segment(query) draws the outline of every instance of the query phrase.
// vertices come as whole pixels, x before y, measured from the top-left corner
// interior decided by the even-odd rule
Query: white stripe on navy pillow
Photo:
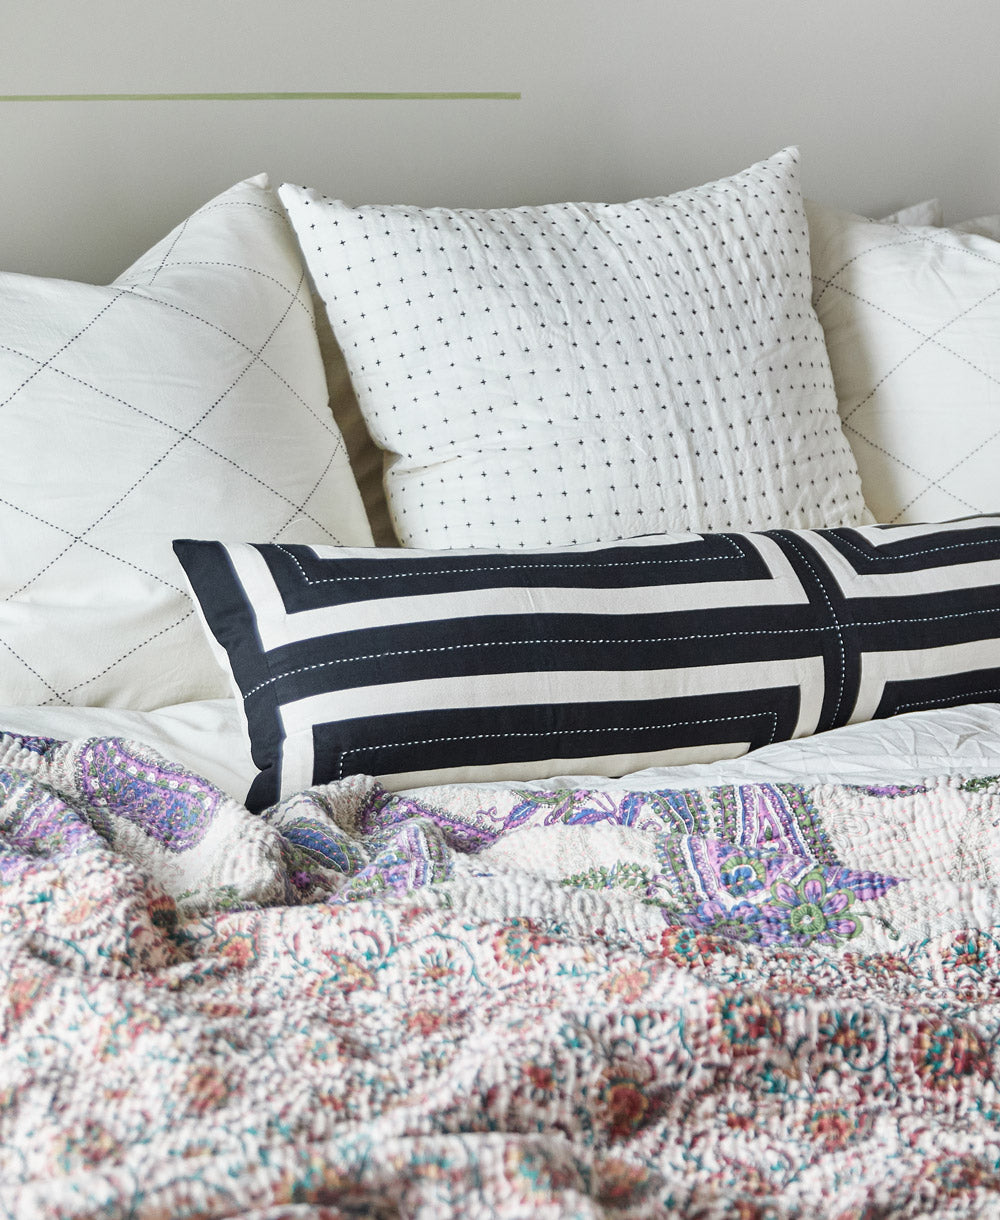
[[[675,535],[540,551],[412,551],[182,541],[174,543],[207,628],[242,700],[254,760],[261,772],[247,800],[256,810],[299,788],[363,771],[394,787],[485,778],[521,779],[582,772],[615,775],[643,766],[731,757],[757,746],[899,711],[1000,697],[1000,518],[976,518],[945,524],[749,534]]]

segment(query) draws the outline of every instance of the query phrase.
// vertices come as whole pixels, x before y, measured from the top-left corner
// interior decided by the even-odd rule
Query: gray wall
[[[615,199],[667,192],[734,171],[788,143],[801,146],[806,193],[829,203],[875,213],[933,194],[943,198],[949,219],[1000,209],[1000,4],[995,0],[490,0],[0,0],[0,93],[10,94],[311,91],[518,91],[516,101],[0,101],[0,268],[105,282],[206,198],[260,169],[350,200],[486,205],[578,198]]]

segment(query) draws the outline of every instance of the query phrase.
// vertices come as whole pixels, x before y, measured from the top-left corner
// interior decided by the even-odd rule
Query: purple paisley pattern
[[[78,764],[81,791],[88,805],[99,809],[113,804],[117,816],[132,820],[162,845],[177,853],[189,850],[198,843],[211,825],[222,795],[211,785],[180,766],[167,764],[152,751],[144,751],[117,738],[105,738],[89,741],[80,753]]]
[[[20,748],[36,755],[43,756],[62,744],[59,740],[41,736],[18,735],[17,743]]]
[[[664,918],[750,944],[835,945],[856,937],[861,930],[860,909],[853,904],[882,898],[899,878],[842,866],[836,860],[807,789],[791,785],[754,784],[701,790],[635,792],[622,795],[578,790],[524,793],[503,822],[503,830],[522,829],[534,823],[547,826],[613,825],[657,832],[658,868],[644,872],[645,900],[664,904]],[[623,883],[621,875],[604,872],[572,877],[574,884],[610,888]],[[869,795],[898,796],[905,790],[891,786]],[[635,871],[629,870],[627,885],[635,891]]]

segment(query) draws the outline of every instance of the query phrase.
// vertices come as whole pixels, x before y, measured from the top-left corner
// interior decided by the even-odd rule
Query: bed
[[[210,201],[107,287],[7,275],[0,278],[0,404],[7,424],[0,509],[4,612],[0,620],[0,1212],[11,1217],[607,1217],[993,1217],[999,1209],[1000,517],[994,515],[1000,269],[994,217],[945,228],[933,201],[879,222],[802,200],[793,148],[726,179],[655,200],[469,211],[344,203],[305,186],[249,179]]]

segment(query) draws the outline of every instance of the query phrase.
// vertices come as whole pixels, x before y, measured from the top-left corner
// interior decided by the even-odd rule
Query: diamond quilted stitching
[[[892,379],[906,381],[900,393],[910,395],[909,386],[932,383],[943,360],[950,360],[949,394],[957,402],[975,398],[980,377],[1000,385],[990,370],[980,367],[978,350],[971,356],[949,345],[949,331],[975,321],[975,311],[992,307],[996,290],[941,322],[934,317],[935,330],[926,334],[912,321],[881,307],[878,302],[851,293],[860,317],[873,310],[883,330],[879,348],[878,378],[868,392],[851,398],[842,411],[842,422],[852,443],[876,450],[888,465],[882,479],[891,485],[901,506],[892,520],[924,520],[982,511],[981,506],[961,493],[973,472],[969,465],[985,453],[1000,434],[992,419],[972,417],[962,429],[941,427],[940,403],[929,405],[913,398],[906,410],[911,426],[935,436],[934,447],[923,455],[924,466],[920,469],[884,444],[881,414],[884,394],[893,393]],[[898,334],[884,333],[890,323],[897,323]],[[842,291],[835,278],[827,287],[832,292]],[[893,342],[898,345],[898,355],[894,354]]]
[[[114,499],[109,501],[99,516],[77,533],[67,530],[71,540],[63,551],[53,555],[39,573],[46,572],[72,546],[85,540],[90,533],[114,516],[116,511],[156,470],[161,463],[169,460],[178,448],[187,441],[203,445],[213,457],[232,466],[259,486],[292,507],[293,511],[300,512],[302,507],[252,471],[195,435],[216,410],[235,389],[257,361],[278,328],[288,315],[287,309],[258,351],[253,351],[233,336],[227,336],[236,344],[250,353],[250,359],[240,372],[187,428],[182,430],[168,420],[161,419],[122,399],[117,399],[118,404],[128,410],[135,410],[147,420],[160,425],[168,433],[174,434],[168,447],[148,466],[139,471],[131,483]],[[57,374],[66,371],[55,365],[55,356],[40,363],[40,369]],[[128,559],[109,550],[103,550],[102,554],[133,567],[137,566]],[[57,353],[62,359],[83,332],[79,332]],[[17,596],[31,584],[35,577],[30,577],[7,597]],[[223,441],[227,431],[232,433],[231,420],[223,422]],[[105,399],[113,397],[96,387],[91,388]],[[67,371],[68,376],[83,387],[84,382]],[[19,391],[30,383],[26,382],[6,401],[11,402]],[[146,572],[155,579],[162,580],[161,576]],[[209,322],[199,319],[206,326],[213,326]],[[313,521],[317,528],[323,528],[318,521]],[[223,334],[219,327],[211,327]]]
[[[921,227],[879,226],[862,218],[809,204],[814,280],[814,302],[826,335],[844,428],[858,459],[866,500],[879,521],[907,522],[936,520],[997,509],[994,472],[1000,452],[1000,358],[994,338],[1000,327],[1000,247],[988,239]]]
[[[264,184],[252,180],[195,214],[108,289],[6,276],[0,305],[0,409],[7,439],[0,504],[0,646],[0,702],[14,703],[106,703],[145,708],[228,692],[202,635],[168,543],[179,534],[368,544],[370,537],[339,432],[330,417],[306,281],[287,223]]]

